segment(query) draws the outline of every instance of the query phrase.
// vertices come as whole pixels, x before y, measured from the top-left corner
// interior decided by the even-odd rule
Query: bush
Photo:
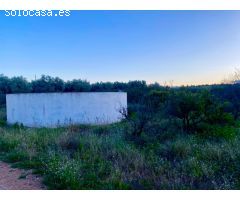
[[[235,127],[227,125],[222,126],[220,125],[214,125],[206,124],[202,124],[201,126],[201,130],[200,135],[204,136],[205,137],[211,137],[227,139],[232,139],[237,136],[237,131]]]

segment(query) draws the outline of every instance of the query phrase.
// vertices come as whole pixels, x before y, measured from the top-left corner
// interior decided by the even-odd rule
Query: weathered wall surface
[[[65,126],[71,124],[105,124],[120,121],[122,117],[118,110],[122,108],[127,108],[127,94],[122,92],[84,92],[80,93],[40,93],[18,94],[6,94],[7,110],[7,122],[10,124],[17,123],[21,123],[26,126],[33,127],[48,127]]]

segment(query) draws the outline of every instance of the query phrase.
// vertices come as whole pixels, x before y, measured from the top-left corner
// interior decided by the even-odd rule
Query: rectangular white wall
[[[29,127],[49,127],[66,126],[72,124],[106,124],[120,121],[122,117],[119,111],[122,108],[127,108],[127,94],[123,92],[83,92],[79,93],[38,93],[16,94],[6,94],[7,110],[7,122],[10,124],[19,123]]]

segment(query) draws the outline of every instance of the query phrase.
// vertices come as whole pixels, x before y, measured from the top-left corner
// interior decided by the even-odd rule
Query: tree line
[[[79,79],[75,79],[70,81],[65,81],[57,77],[53,77],[45,75],[42,75],[41,78],[34,80],[28,82],[25,78],[21,76],[15,77],[10,78],[1,74],[0,77],[0,92],[1,98],[0,102],[2,105],[5,101],[5,94],[18,93],[33,93],[56,92],[114,92],[123,91],[128,92],[128,97],[131,102],[138,102],[139,96],[143,96],[148,90],[164,88],[157,83],[149,85],[146,84],[146,81],[129,81],[128,83],[120,82],[101,82],[91,83],[86,80]]]
[[[75,79],[70,81],[65,81],[58,77],[54,77],[43,75],[38,79],[30,81],[27,81],[27,79],[21,76],[14,77],[10,78],[0,73],[0,96],[1,94],[0,103],[2,104],[5,98],[5,94],[18,93],[33,93],[56,92],[117,92],[122,91],[128,93],[128,102],[132,104],[139,103],[143,102],[144,97],[150,95],[148,94],[153,94],[153,91],[164,91],[168,93],[186,91],[190,93],[198,93],[204,91],[208,92],[220,101],[226,101],[229,103],[236,108],[235,111],[234,116],[238,117],[238,107],[240,107],[240,84],[229,84],[207,85],[199,86],[173,87],[163,86],[158,83],[148,84],[143,80],[137,80],[126,82],[101,82],[91,83],[86,80],[79,79]],[[155,101],[152,98],[151,101]]]

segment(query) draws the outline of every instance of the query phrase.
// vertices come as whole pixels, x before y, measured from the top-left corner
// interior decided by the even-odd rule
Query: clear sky
[[[91,82],[102,81],[116,81],[145,80],[149,83],[157,81],[161,83],[172,81],[174,85],[215,83],[219,82],[236,68],[240,66],[240,11],[72,11],[70,17],[5,17],[1,12],[0,17],[0,73],[10,76],[24,76],[29,80],[34,79],[35,75],[39,78],[41,74],[57,76],[65,80],[76,78],[86,79]]]

